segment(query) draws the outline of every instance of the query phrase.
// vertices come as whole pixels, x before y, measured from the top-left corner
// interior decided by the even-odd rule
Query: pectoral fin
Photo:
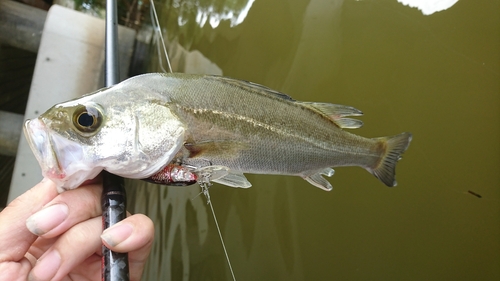
[[[199,168],[192,172],[197,176],[199,182],[214,182],[225,185],[238,188],[247,188],[251,187],[251,184],[242,173],[233,171],[231,171],[228,167],[216,165],[211,166],[207,166]]]
[[[317,171],[310,171],[309,173],[305,173],[302,177],[311,184],[322,189],[326,191],[331,191],[333,187],[332,186],[327,180],[322,177],[322,175],[326,175],[326,176],[330,177],[334,174],[334,170],[330,168],[325,168],[325,169]]]
[[[214,181],[225,176],[229,174],[229,168],[224,166],[216,165],[212,166],[207,166],[199,168],[193,171],[193,173],[197,175],[198,180]]]

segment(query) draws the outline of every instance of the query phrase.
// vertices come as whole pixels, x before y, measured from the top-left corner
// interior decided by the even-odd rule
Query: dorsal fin
[[[269,94],[278,98],[280,98],[291,101],[295,101],[293,98],[286,94],[277,91],[262,85],[244,80],[228,78],[228,77],[219,76],[213,75],[206,75],[205,78],[214,78],[219,82],[224,82],[241,88],[245,88],[250,91],[265,92],[263,93]]]
[[[291,101],[295,101],[292,97],[286,94],[277,91],[262,85],[255,83],[247,81],[241,81],[247,83],[251,86],[257,89],[259,89],[266,92],[267,93],[278,97],[283,99]]]
[[[361,111],[353,107],[349,106],[333,104],[328,103],[306,102],[300,102],[305,106],[310,108],[320,113],[321,114],[325,115],[341,128],[346,128],[351,129],[360,128],[363,124],[363,122],[357,119],[347,118],[343,117],[350,116],[360,116],[364,114]]]
[[[361,120],[349,118],[339,118],[341,119],[332,120],[341,128],[352,129],[356,129],[361,127],[363,126],[363,122]]]

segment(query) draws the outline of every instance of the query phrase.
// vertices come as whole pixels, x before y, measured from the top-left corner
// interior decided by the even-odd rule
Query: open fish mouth
[[[24,133],[33,152],[42,170],[42,175],[55,183],[59,192],[75,188],[79,186],[86,180],[91,179],[98,175],[102,168],[86,162],[84,149],[81,144],[70,140],[51,130],[42,120],[38,119],[29,120],[24,123]]]
[[[58,161],[57,156],[52,146],[52,142],[46,126],[42,121],[38,119],[27,120],[24,125],[24,132],[30,147],[34,154],[42,170],[43,175],[53,180],[65,178],[65,174]]]
[[[24,126],[24,133],[33,152],[42,170],[42,175],[50,179],[55,182],[60,192],[64,190],[75,188],[85,180],[96,176],[100,170],[98,169],[90,169],[80,164],[84,156],[83,148],[79,144],[69,140],[58,134],[51,131],[49,127],[40,119],[27,120]]]

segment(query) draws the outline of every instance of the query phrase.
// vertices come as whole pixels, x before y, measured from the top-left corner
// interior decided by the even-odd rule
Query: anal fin
[[[331,191],[333,188],[331,184],[325,179],[321,176],[324,175],[330,177],[334,174],[334,170],[330,168],[325,168],[325,169],[317,171],[310,171],[312,172],[304,174],[302,177],[311,184],[322,189],[326,191]]]

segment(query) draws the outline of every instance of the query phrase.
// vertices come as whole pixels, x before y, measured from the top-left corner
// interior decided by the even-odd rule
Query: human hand
[[[59,194],[56,189],[56,185],[47,178],[38,184],[8,205],[0,214],[0,280],[101,280],[101,247],[102,243],[112,250],[118,252],[128,252],[130,275],[130,280],[140,280],[141,275],[152,245],[154,234],[154,227],[152,221],[147,217],[140,214],[132,215],[102,233],[101,210],[101,200],[102,184],[90,184]]]

